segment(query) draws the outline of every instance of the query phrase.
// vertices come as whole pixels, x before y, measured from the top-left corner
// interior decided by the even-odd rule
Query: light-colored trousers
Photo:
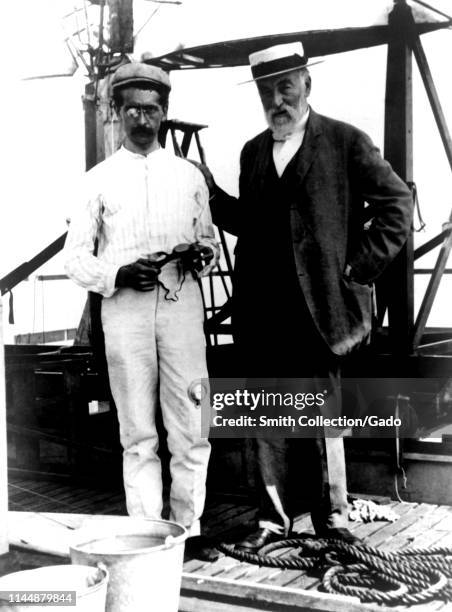
[[[176,301],[165,299],[166,291],[160,286],[149,292],[139,292],[125,287],[102,302],[102,317],[111,390],[117,408],[123,452],[123,471],[127,508],[129,515],[161,519],[162,505],[162,470],[157,452],[159,443],[155,419],[157,406],[160,402],[164,426],[167,432],[168,447],[171,454],[170,467],[172,481],[170,493],[170,518],[188,528],[191,535],[199,535],[199,521],[205,503],[205,487],[210,448],[209,440],[201,438],[201,410],[189,398],[188,389],[193,380],[207,377],[205,338],[203,330],[204,313],[199,285],[188,273]],[[171,267],[164,279],[167,286],[177,286],[177,267]]]

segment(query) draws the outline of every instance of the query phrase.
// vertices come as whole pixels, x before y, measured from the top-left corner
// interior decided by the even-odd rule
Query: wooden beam
[[[407,182],[413,182],[412,93],[412,61],[411,42],[415,26],[411,10],[404,0],[397,1],[388,19],[390,34],[388,46],[385,109],[385,130],[384,147],[385,157],[391,164],[400,177]],[[413,238],[411,233],[405,246],[383,275],[377,286],[377,299],[380,310],[379,317],[381,321],[385,305],[387,308],[392,352],[403,353],[410,353],[414,316]]]
[[[418,35],[413,39],[413,50],[414,54],[434,116],[445,150],[447,158],[452,170],[452,140],[442,108],[439,99],[437,92],[429,66],[422,44]]]
[[[420,308],[416,320],[413,333],[413,338],[412,345],[415,350],[420,343],[425,330],[426,325],[444,272],[446,268],[450,253],[452,249],[452,233],[449,233],[444,239],[440,252],[428,285]],[[452,226],[452,211],[449,220],[449,226]]]
[[[193,134],[193,131],[189,130],[188,130],[184,132],[184,134],[181,149],[183,157],[187,157],[190,147]]]
[[[420,355],[452,355],[452,339],[446,339],[448,340],[443,340],[418,346],[417,353]]]
[[[86,85],[83,100],[85,123],[85,168],[87,172],[105,158],[105,153],[104,132],[102,118],[97,106],[98,100],[96,99],[95,86],[93,82]]]
[[[337,29],[324,29],[277,34],[230,40],[177,50],[165,55],[145,59],[148,63],[158,65],[167,70],[209,68],[244,66],[249,66],[249,54],[279,44],[284,44],[302,41],[307,54],[311,58],[387,44],[390,34],[389,29],[385,24],[365,27],[349,27]],[[451,20],[436,21],[416,24],[416,31],[420,34],[448,28],[451,24]],[[202,63],[195,63],[185,60],[187,56],[193,56],[201,59]]]
[[[445,237],[446,237],[452,232],[451,228],[444,230],[438,235],[428,241],[419,247],[414,251],[414,260],[418,259],[432,250],[443,243]]]
[[[2,295],[12,289],[48,261],[55,255],[63,249],[65,243],[67,231],[30,260],[22,264],[0,279],[0,290]]]
[[[305,612],[311,611],[334,612],[362,612],[363,608],[358,598],[285,587],[208,576],[183,572],[182,576],[181,599],[179,610],[183,612],[217,611],[268,610],[294,611]],[[369,604],[365,606],[368,612],[376,611],[383,612],[389,609],[385,606],[381,607]]]
[[[9,551],[8,540],[7,522],[8,500],[7,459],[6,422],[5,376],[4,359],[3,324],[3,317],[2,300],[0,296],[0,555]]]
[[[18,345],[43,344],[52,342],[59,342],[61,343],[74,340],[77,330],[74,328],[69,329],[53,330],[45,332],[33,332],[14,335],[14,343]]]

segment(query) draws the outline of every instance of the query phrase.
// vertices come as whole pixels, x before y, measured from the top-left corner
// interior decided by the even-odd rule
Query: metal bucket
[[[160,612],[178,612],[178,607],[183,564],[184,544],[187,534],[186,529],[177,523],[161,520],[141,519],[129,517],[110,518],[103,517],[103,521],[97,520],[74,534],[75,540],[70,549],[72,562],[107,567],[110,576],[107,593],[106,612],[141,612],[151,609]]]
[[[50,605],[52,608],[68,610],[68,606],[75,606],[77,611],[90,612],[105,612],[108,572],[104,569],[95,568],[84,565],[56,565],[11,573],[0,578],[0,589],[2,593],[0,603],[0,610],[14,612],[48,612]]]

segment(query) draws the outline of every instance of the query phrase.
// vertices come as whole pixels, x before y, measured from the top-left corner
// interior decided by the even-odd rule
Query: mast
[[[411,10],[405,0],[395,0],[393,9],[389,16],[389,36],[387,62],[385,112],[384,155],[399,176],[409,184],[413,182],[413,120],[412,111],[413,103],[412,80],[412,42],[415,26]],[[384,275],[377,287],[380,310],[380,324],[384,309],[387,305],[391,347],[394,352],[408,354],[412,352],[411,342],[414,322],[414,279],[413,234],[411,233],[405,246]],[[379,300],[382,293],[384,300]]]

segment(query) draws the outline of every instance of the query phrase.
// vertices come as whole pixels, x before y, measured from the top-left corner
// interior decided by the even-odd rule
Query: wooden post
[[[385,107],[385,132],[384,147],[385,157],[391,164],[400,177],[407,182],[413,181],[412,93],[412,52],[411,48],[415,26],[411,10],[404,0],[395,0],[394,8],[389,16],[389,24],[390,34],[388,46]],[[387,306],[391,343],[393,352],[402,353],[410,353],[414,321],[414,275],[413,238],[411,234],[404,248],[384,274],[377,288],[377,295],[383,293],[383,301]]]
[[[83,97],[85,120],[85,167],[87,171],[105,158],[105,149],[103,129],[100,112],[98,111],[97,102],[95,95],[95,86],[92,82],[85,86],[85,93]]]
[[[133,53],[134,47],[133,24],[133,0],[108,0],[110,20],[109,28],[110,34],[109,46],[112,52],[121,53]]]
[[[6,424],[5,378],[4,357],[3,328],[3,317],[2,300],[0,296],[0,555],[9,551],[8,542],[7,520],[8,504],[7,454]]]

